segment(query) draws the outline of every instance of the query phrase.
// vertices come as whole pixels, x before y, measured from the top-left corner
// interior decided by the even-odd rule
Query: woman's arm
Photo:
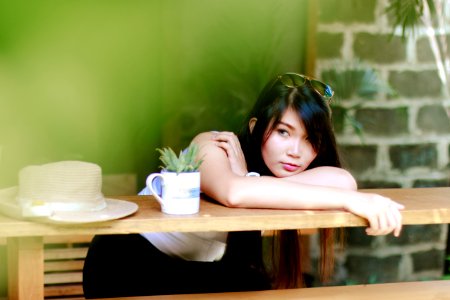
[[[294,182],[313,185],[332,187],[341,188],[349,190],[357,190],[357,184],[355,179],[349,172],[344,169],[336,167],[323,166],[310,169],[295,175],[283,178],[283,179]]]
[[[285,180],[300,183],[323,186],[342,188],[356,191],[357,187],[356,181],[352,175],[347,171],[341,168],[326,166],[310,169],[295,175],[282,178]],[[247,170],[246,161],[237,136],[231,132],[220,132],[204,133],[215,141],[216,145],[223,149],[226,153],[230,167],[233,173],[239,176],[244,176],[249,171],[254,171],[252,170]]]
[[[305,176],[295,180],[291,180],[267,176],[257,177],[247,177],[235,174],[232,169],[226,153],[223,148],[213,138],[213,133],[202,133],[195,138],[193,142],[197,143],[200,147],[200,155],[204,160],[200,168],[201,174],[201,188],[204,193],[226,206],[233,207],[260,208],[293,209],[345,209],[367,219],[369,223],[368,234],[378,235],[393,232],[397,237],[401,229],[401,215],[399,211],[403,206],[389,199],[376,194],[362,193],[352,190],[321,185]],[[311,172],[312,177],[318,175]]]

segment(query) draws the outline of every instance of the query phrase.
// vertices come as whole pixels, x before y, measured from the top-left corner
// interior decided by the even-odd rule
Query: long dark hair
[[[262,91],[238,135],[247,163],[248,170],[265,175],[273,176],[263,161],[261,149],[270,134],[281,120],[284,113],[288,108],[295,109],[304,124],[310,141],[317,154],[316,158],[310,165],[308,169],[320,166],[328,166],[341,167],[340,161],[332,128],[330,108],[326,100],[310,86],[307,80],[303,86],[289,87],[280,81],[281,74],[269,82]],[[303,286],[302,269],[300,257],[299,231],[295,230],[281,230],[274,232],[272,240],[273,241],[271,249],[272,256],[270,269],[274,288],[291,288]],[[319,268],[319,272],[323,281],[327,280],[333,271],[334,263],[334,229],[319,229],[320,237],[321,256]],[[252,131],[249,127],[249,123],[252,118],[257,119]]]

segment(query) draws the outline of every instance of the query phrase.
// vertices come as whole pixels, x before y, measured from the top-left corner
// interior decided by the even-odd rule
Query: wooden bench
[[[44,237],[44,297],[54,299],[62,298],[66,299],[83,298],[82,277],[82,271],[89,244],[92,238],[92,235],[81,235],[79,236],[54,236]]]
[[[92,236],[88,235],[83,235],[79,236],[56,236],[44,237],[44,295],[45,299],[84,299],[84,294],[82,284],[82,273],[85,259]],[[305,247],[302,253],[309,254],[306,248],[309,241],[308,236],[317,233],[317,230],[311,229],[302,231],[302,246]],[[305,266],[310,266],[309,255],[304,255],[302,258],[302,264]],[[264,232],[264,236],[269,236],[272,232]]]
[[[82,272],[85,259],[89,244],[92,238],[92,235],[80,235],[78,236],[52,236],[44,237],[44,295],[45,299],[84,299],[83,295],[82,280]],[[6,245],[6,239],[2,238],[0,241],[0,245]]]
[[[50,236],[44,237],[44,298],[53,300],[60,299],[70,300],[81,299],[85,299],[82,285],[84,260],[88,250],[89,244],[94,236],[90,235],[78,235],[76,236]],[[310,229],[302,231],[302,245],[306,249],[302,253],[309,254],[306,248],[309,243],[309,236],[318,232],[314,229]],[[310,259],[308,254],[301,257],[303,265],[310,266]],[[0,245],[5,245],[6,241],[4,238],[0,240]],[[270,236],[271,232],[267,231],[262,235]]]
[[[115,300],[124,299],[133,300],[152,300],[156,299],[163,300],[201,300],[205,299],[224,300],[230,300],[241,299],[250,300],[254,299],[261,300],[292,300],[296,299],[301,300],[380,300],[380,298],[388,300],[439,300],[450,299],[450,280],[448,281],[431,281],[413,282],[391,283],[364,285],[324,287],[297,289],[272,290],[266,291],[243,292],[221,293],[197,294],[172,295],[112,298]]]
[[[68,237],[64,236],[44,237],[44,297],[47,299],[84,299],[84,294],[82,284],[82,273],[85,259],[92,236],[72,236]],[[308,236],[317,233],[318,230],[310,229],[302,231],[302,247],[305,247],[302,253],[306,253],[302,257],[302,263],[305,267],[310,265],[309,251],[307,249],[309,242]],[[269,236],[272,232],[264,232],[264,236]]]

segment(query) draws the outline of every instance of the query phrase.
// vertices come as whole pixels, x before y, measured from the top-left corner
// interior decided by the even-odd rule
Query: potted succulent
[[[164,213],[181,215],[188,214],[193,214],[199,212],[200,194],[200,175],[199,168],[203,160],[198,158],[199,148],[197,144],[191,143],[186,149],[180,152],[179,156],[169,147],[156,150],[161,154],[160,159],[163,164],[161,173],[154,173],[149,175],[146,182],[149,189],[152,193],[157,201],[161,204],[161,208]]]
[[[177,174],[185,172],[197,172],[200,166],[203,161],[202,159],[197,159],[199,148],[197,144],[191,143],[185,150],[181,151],[178,157],[174,151],[169,147],[161,149],[158,148],[157,151],[161,153],[160,159],[163,164],[161,167],[163,171],[170,172],[176,172]]]

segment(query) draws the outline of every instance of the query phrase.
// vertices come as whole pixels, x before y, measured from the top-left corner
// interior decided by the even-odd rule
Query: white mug
[[[200,172],[190,172],[180,173],[164,171],[160,173],[153,173],[148,176],[146,182],[147,187],[152,193],[156,200],[160,203],[162,212],[168,214],[182,215],[199,213],[200,197]],[[159,178],[160,185],[159,187],[157,178]]]

